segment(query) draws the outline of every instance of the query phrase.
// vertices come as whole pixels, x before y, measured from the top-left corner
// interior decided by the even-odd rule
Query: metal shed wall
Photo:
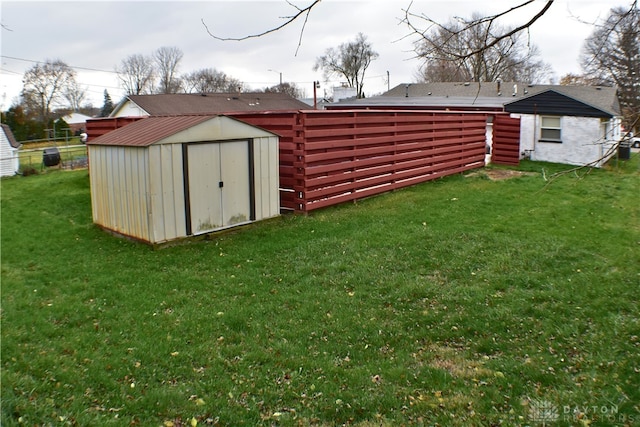
[[[90,175],[92,210],[93,222],[105,228],[127,236],[146,241],[151,241],[149,225],[150,208],[148,167],[149,161],[149,150],[138,147],[88,146],[89,156],[91,160]]]
[[[256,216],[256,220],[266,219],[280,215],[279,176],[278,170],[279,158],[279,148],[278,137],[272,136],[268,137],[254,138],[254,164],[255,170],[254,179],[256,191],[255,196]],[[276,165],[275,169],[272,165]]]
[[[149,241],[154,243],[167,241],[186,236],[185,200],[183,179],[182,148],[180,144],[163,144],[149,146],[148,168],[149,172],[149,191],[147,195],[150,207],[148,220],[150,225],[149,236]]]

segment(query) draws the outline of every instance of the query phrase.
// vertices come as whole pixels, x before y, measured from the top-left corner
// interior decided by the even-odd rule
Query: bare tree
[[[178,93],[181,89],[181,82],[177,73],[180,61],[183,57],[183,53],[178,47],[161,47],[154,52],[153,57],[155,62],[158,79],[158,86],[156,91],[163,94]]]
[[[39,63],[34,66],[26,72],[23,78],[23,88],[22,95],[26,105],[36,106],[38,112],[38,116],[43,123],[47,123],[50,118],[52,107],[62,101],[64,92],[71,86],[75,86],[75,72],[65,63],[59,60],[48,60],[41,64]]]
[[[483,15],[475,12],[470,19],[455,18],[446,24],[434,26],[431,30],[422,33],[415,45],[416,55],[424,61],[424,81],[474,81],[478,82],[493,81],[500,78],[506,81],[540,82],[550,75],[550,66],[542,62],[537,46],[529,45],[524,41],[521,32],[495,41],[493,34],[502,34],[510,32],[510,29],[483,20]]]
[[[129,95],[134,95],[147,94],[152,92],[155,75],[153,64],[153,60],[140,54],[133,54],[121,61],[121,65],[115,69],[117,73],[124,90]]]
[[[244,83],[237,79],[227,75],[225,73],[214,68],[207,68],[194,71],[185,75],[182,77],[184,88],[187,93],[220,93],[241,91],[244,87]]]
[[[572,73],[568,73],[560,78],[559,85],[577,85],[592,86],[601,84],[600,80],[596,80],[585,75],[581,75]]]
[[[303,94],[303,90],[298,87],[295,83],[284,82],[279,84],[265,89],[264,91],[267,93],[284,93],[294,98],[301,98]]]
[[[536,0],[527,0],[499,13],[492,15],[478,15],[470,20],[457,19],[462,23],[451,35],[452,37],[462,33],[477,32],[480,28],[480,34],[484,33],[485,44],[473,46],[464,51],[454,49],[448,50],[443,45],[443,51],[460,60],[472,57],[527,29],[545,14],[553,4],[554,0],[546,0],[541,8],[528,20],[517,26],[505,28],[499,26],[499,20],[507,16],[513,15],[518,11],[537,2]],[[412,3],[404,11],[405,16],[403,21],[411,31],[411,36],[423,37],[432,27],[445,29],[442,25],[425,14],[417,14],[411,11]]]
[[[317,72],[318,68],[323,70],[325,79],[337,74],[344,77],[347,81],[348,85],[356,89],[358,98],[363,98],[364,94],[363,90],[365,73],[371,62],[379,57],[379,54],[373,50],[371,45],[362,33],[357,34],[355,41],[341,44],[338,48],[330,48],[325,51],[325,54],[317,58],[313,70]]]
[[[492,32],[491,39],[487,39],[487,44],[476,49],[469,49],[462,57],[470,57],[477,54],[481,51],[489,48],[503,40],[520,33],[525,32],[550,10],[555,0],[520,0],[517,4],[496,14],[483,16],[477,20],[468,22],[460,31],[469,31],[479,25],[487,25]],[[300,46],[306,24],[313,9],[319,5],[322,0],[313,0],[307,7],[301,8],[286,0],[296,11],[293,15],[283,17],[284,21],[281,25],[241,37],[228,37],[214,34],[209,30],[203,18],[201,21],[208,34],[215,39],[225,41],[238,41],[261,37],[282,29],[296,21],[300,18],[304,18],[304,24],[300,33],[298,49]],[[412,12],[413,0],[406,9],[401,9],[404,15],[402,21],[411,29],[407,37],[416,36],[420,37],[432,27],[441,25],[426,14]],[[499,31],[493,31],[493,27],[503,18],[514,16],[528,7],[536,7],[528,19],[513,27]],[[637,7],[637,0],[633,0],[631,8]]]
[[[75,112],[79,111],[82,105],[81,105],[86,98],[86,89],[79,86],[75,79],[68,84],[63,93],[64,98],[68,101],[70,109]]]
[[[604,85],[617,86],[619,90],[619,98],[623,113],[623,122],[629,130],[632,124],[637,123],[640,115],[640,12],[635,0],[633,4],[629,9],[618,7],[611,9],[606,19],[602,22],[597,24],[595,29],[585,42],[581,59],[581,64],[586,76],[591,80]]]

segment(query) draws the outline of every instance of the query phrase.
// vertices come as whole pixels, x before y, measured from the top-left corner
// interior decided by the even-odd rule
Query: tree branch
[[[483,52],[489,49],[505,39],[509,38],[518,33],[528,28],[532,25],[546,13],[552,5],[555,0],[546,0],[545,5],[530,20],[523,24],[513,28],[503,34],[495,35],[493,40],[489,41],[484,45],[476,49],[468,51],[463,55],[456,55],[460,59],[468,58]],[[424,14],[418,15],[410,11],[413,1],[404,11],[405,15],[403,22],[415,33],[425,38],[426,33],[434,26],[447,31],[449,30]],[[475,20],[467,21],[460,19],[465,25],[458,31],[451,32],[451,38],[465,31],[469,31],[482,24],[488,23],[488,29],[498,19],[506,15],[535,2],[537,0],[527,0],[518,5],[500,13]],[[429,24],[425,30],[421,30],[411,22],[413,18],[423,19]]]
[[[547,178],[547,177],[543,169],[543,178],[547,183],[545,186],[545,188],[549,186],[554,181],[560,177],[569,174],[573,173],[577,175],[578,172],[584,169],[588,169],[585,175],[589,173],[593,167],[595,167],[601,162],[612,156],[615,151],[619,148],[621,143],[630,136],[630,129],[621,138],[621,140],[614,144],[599,158],[593,161],[583,165],[577,166],[573,168],[558,172],[551,175]],[[639,116],[632,125],[631,128],[632,130],[640,120]]]
[[[304,31],[305,30],[309,15],[313,7],[314,7],[322,1],[320,0],[315,0],[310,5],[304,8],[300,8],[289,1],[286,2],[291,6],[298,10],[294,15],[283,17],[287,20],[280,25],[269,29],[259,33],[251,34],[240,37],[223,37],[213,34],[205,23],[204,18],[200,19],[210,37],[222,41],[242,41],[250,39],[257,38],[279,31],[295,21],[302,16],[305,15],[303,26],[301,30],[298,45],[296,49],[296,56],[302,43],[302,39]]]

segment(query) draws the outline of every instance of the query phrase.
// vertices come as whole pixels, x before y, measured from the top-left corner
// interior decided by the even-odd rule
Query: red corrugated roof
[[[186,116],[150,117],[142,119],[107,133],[93,140],[87,142],[88,145],[139,146],[137,147],[146,147],[165,138],[196,125],[218,116],[212,115],[192,115]]]

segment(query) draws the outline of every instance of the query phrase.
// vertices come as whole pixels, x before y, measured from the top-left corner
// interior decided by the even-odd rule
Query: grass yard
[[[584,175],[566,174],[547,186],[543,178],[567,166],[525,162],[519,170],[533,173],[495,182],[482,172],[451,177],[304,216],[289,215],[205,240],[159,250],[108,235],[92,224],[88,171],[50,171],[43,175],[5,179],[1,182],[2,364],[2,425],[281,426],[314,425],[395,426],[399,425],[460,426],[528,425],[533,426],[640,426],[640,164],[637,153],[632,160]]]

